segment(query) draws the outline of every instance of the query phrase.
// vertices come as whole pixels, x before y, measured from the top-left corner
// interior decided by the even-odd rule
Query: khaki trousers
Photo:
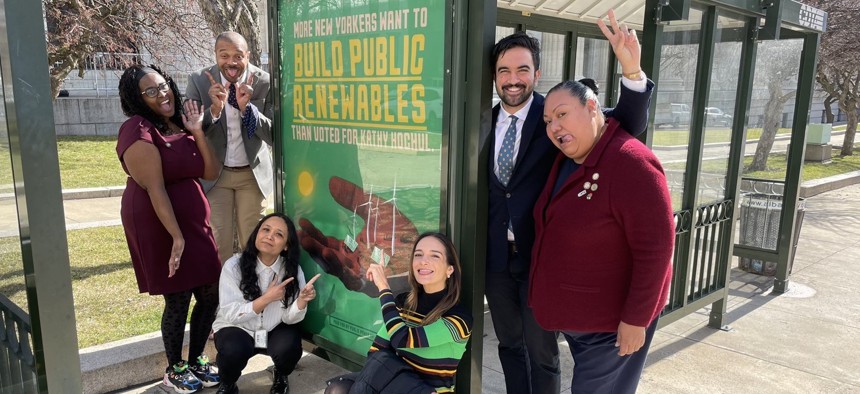
[[[207,194],[210,206],[211,214],[210,219],[222,264],[234,254],[234,228],[238,238],[239,250],[243,250],[250,234],[263,215],[266,206],[265,198],[259,188],[252,171],[249,167],[238,169],[224,167],[217,182]]]

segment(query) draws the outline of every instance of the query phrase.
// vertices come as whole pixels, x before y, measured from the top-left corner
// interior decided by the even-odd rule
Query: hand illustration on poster
[[[366,280],[365,274],[370,264],[380,264],[385,267],[393,292],[408,288],[407,280],[413,244],[418,234],[416,227],[397,207],[395,198],[386,200],[373,193],[342,178],[334,176],[329,179],[329,190],[334,200],[341,206],[353,213],[354,221],[363,220],[364,226],[359,230],[355,222],[348,236],[342,240],[323,234],[310,220],[303,218],[299,220],[301,244],[303,248],[325,272],[338,277],[349,290],[362,292],[372,297],[377,296],[378,292],[373,283]]]

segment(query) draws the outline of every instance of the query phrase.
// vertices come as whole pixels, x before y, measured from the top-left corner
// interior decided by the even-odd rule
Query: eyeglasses
[[[150,87],[144,90],[141,94],[148,96],[146,97],[155,98],[159,92],[166,93],[169,91],[170,87],[167,82],[159,83],[156,87]]]

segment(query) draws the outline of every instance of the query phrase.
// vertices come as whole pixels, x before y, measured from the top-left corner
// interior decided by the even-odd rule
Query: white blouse
[[[213,328],[216,332],[225,327],[237,327],[242,329],[252,336],[255,331],[262,328],[269,332],[280,323],[293,324],[300,322],[305,316],[307,308],[299,310],[296,299],[287,309],[283,308],[283,303],[278,301],[268,304],[260,314],[253,312],[252,301],[246,301],[240,288],[241,275],[239,264],[241,254],[236,254],[225,263],[220,275],[219,290],[219,306],[216,318],[213,324]],[[256,269],[261,294],[265,293],[272,280],[273,273],[282,278],[284,271],[283,257],[279,257],[269,268],[258,259]],[[298,267],[296,278],[299,290],[303,288],[306,282],[302,269]]]

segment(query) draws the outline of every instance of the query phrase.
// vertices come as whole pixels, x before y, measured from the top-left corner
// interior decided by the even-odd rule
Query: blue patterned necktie
[[[252,104],[249,103],[246,107],[245,112],[242,114],[241,119],[242,124],[248,132],[248,138],[251,138],[254,134],[256,130],[256,117],[252,108]],[[238,102],[236,96],[236,89],[234,83],[230,83],[229,88],[228,103],[237,110],[239,110]]]
[[[497,158],[498,170],[498,179],[506,187],[511,177],[514,166],[514,147],[517,133],[516,126],[518,118],[514,115],[510,115],[511,123],[506,132]]]

